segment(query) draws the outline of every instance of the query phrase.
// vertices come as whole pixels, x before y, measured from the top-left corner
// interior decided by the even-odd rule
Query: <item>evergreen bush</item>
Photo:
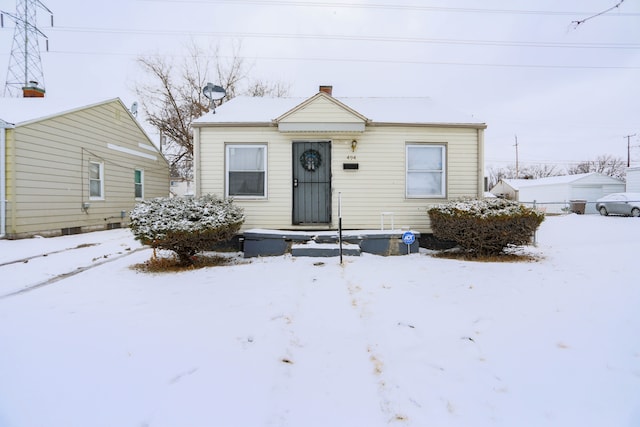
[[[496,198],[480,200],[463,200],[455,201],[433,207],[428,210],[432,232],[437,239],[455,241],[460,249],[474,256],[500,255],[508,246],[519,246],[529,244],[534,233],[545,218],[543,213],[510,200]]]
[[[231,199],[222,199],[210,194],[196,198],[158,198],[138,203],[130,213],[130,227],[136,239],[154,248],[165,249],[175,252],[181,264],[186,265],[192,265],[195,253],[210,250],[214,244],[231,239],[238,231],[244,221],[243,209],[235,205]]]

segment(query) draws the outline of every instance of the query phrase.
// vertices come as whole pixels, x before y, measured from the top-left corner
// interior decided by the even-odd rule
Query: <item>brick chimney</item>
[[[322,92],[323,92],[331,96],[332,96],[332,86],[330,85],[320,85],[319,87],[319,91]]]
[[[22,88],[24,98],[43,98],[45,95],[45,89],[38,87],[38,82],[34,81],[30,81],[27,85]]]

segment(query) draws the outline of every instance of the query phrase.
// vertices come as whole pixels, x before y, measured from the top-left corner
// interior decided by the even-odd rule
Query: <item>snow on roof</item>
[[[482,121],[475,118],[471,115],[459,112],[438,103],[429,98],[337,98],[333,98],[376,123],[429,124],[468,124],[485,125]],[[291,97],[283,98],[251,97],[239,96],[216,108],[215,114],[210,112],[194,121],[194,123],[269,123],[306,101],[308,98]]]
[[[600,175],[597,173],[593,172],[591,173],[587,173],[570,175],[556,176],[534,179],[503,179],[502,181],[516,190],[527,187],[546,185],[560,184],[571,183],[592,175]]]
[[[89,100],[85,102],[78,102],[78,100],[45,97],[43,98],[0,98],[0,122],[4,122],[16,125],[55,116],[95,105],[111,102],[120,98],[94,100]]]
[[[215,113],[210,112],[195,120],[194,123],[270,123],[273,119],[290,110],[305,101],[305,98],[280,98],[258,97],[238,96],[220,106],[215,108]]]

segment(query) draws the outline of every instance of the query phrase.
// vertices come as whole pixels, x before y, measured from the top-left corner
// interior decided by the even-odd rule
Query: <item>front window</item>
[[[135,170],[134,173],[134,188],[135,198],[141,199],[144,197],[143,190],[144,186],[143,185],[144,172],[141,170]]]
[[[406,146],[406,194],[408,198],[439,198],[446,197],[446,173],[445,175],[446,147],[443,145],[425,144],[410,144]]]
[[[104,197],[103,164],[98,162],[89,162],[89,193],[90,199],[103,199]]]
[[[238,197],[266,197],[266,179],[267,145],[229,145],[226,147],[227,189],[227,196]]]

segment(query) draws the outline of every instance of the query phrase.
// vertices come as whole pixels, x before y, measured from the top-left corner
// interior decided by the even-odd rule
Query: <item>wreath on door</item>
[[[306,171],[313,172],[322,164],[321,154],[316,150],[310,149],[302,153],[299,160],[302,166]]]

